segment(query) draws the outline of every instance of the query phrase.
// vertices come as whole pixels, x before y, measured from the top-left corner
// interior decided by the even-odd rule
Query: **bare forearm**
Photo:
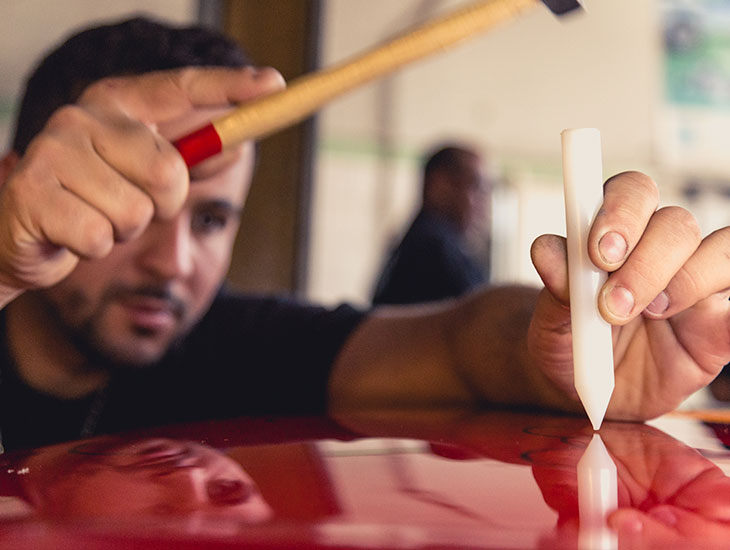
[[[385,307],[375,309],[349,339],[334,365],[330,382],[330,401],[332,410],[345,410],[365,408],[443,406],[463,404],[471,399],[469,391],[450,364],[450,358],[446,350],[444,328],[449,306],[444,305]]]
[[[581,408],[577,400],[567,395],[552,383],[538,366],[542,359],[535,355],[540,352],[529,339],[530,325],[533,320],[538,299],[546,299],[545,292],[532,287],[512,285],[492,288],[482,293],[474,295],[460,305],[447,325],[449,331],[454,364],[469,387],[479,395],[482,404],[529,407],[574,412],[579,412]]]
[[[453,302],[430,306],[380,309],[375,311],[353,335],[343,350],[333,370],[330,389],[332,410],[372,407],[412,406],[416,407],[500,405],[529,405],[543,407],[570,409],[565,399],[532,365],[528,354],[527,333],[537,294],[536,289],[512,286],[487,289]]]

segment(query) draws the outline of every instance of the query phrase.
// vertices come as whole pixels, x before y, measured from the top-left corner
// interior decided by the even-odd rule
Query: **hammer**
[[[482,0],[422,26],[341,64],[302,76],[292,81],[286,89],[240,106],[225,116],[210,123],[177,140],[174,144],[190,168],[227,147],[251,139],[263,137],[300,121],[331,100],[354,88],[391,72],[411,62],[445,49],[465,39],[486,31],[543,2],[555,15],[562,15],[580,7],[578,0]]]

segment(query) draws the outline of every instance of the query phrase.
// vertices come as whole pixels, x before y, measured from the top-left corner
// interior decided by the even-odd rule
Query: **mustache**
[[[110,302],[114,300],[118,300],[123,301],[132,299],[147,298],[151,298],[163,302],[168,309],[178,318],[184,318],[187,309],[184,301],[173,292],[168,286],[160,285],[142,285],[134,287],[124,286],[120,286],[114,287],[107,292],[104,301]]]

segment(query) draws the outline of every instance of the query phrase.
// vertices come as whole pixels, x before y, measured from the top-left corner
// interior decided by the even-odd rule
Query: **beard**
[[[106,290],[96,302],[92,302],[82,288],[75,288],[62,291],[39,291],[35,293],[45,311],[50,314],[50,320],[61,334],[84,358],[88,369],[111,372],[149,367],[160,361],[168,351],[176,346],[188,331],[184,329],[188,307],[165,285],[150,285],[133,287],[118,285]],[[127,299],[153,298],[165,304],[176,320],[176,331],[168,336],[161,336],[154,331],[140,326],[126,326],[118,331],[105,327],[105,320],[111,306]],[[124,338],[119,335],[120,331],[125,333]]]

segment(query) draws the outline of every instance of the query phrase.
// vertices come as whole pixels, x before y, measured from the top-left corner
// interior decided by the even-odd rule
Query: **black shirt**
[[[421,210],[400,243],[389,258],[377,283],[373,299],[373,304],[401,304],[425,302],[458,296],[487,280],[488,275],[485,269],[471,256],[465,250],[463,239],[457,230],[447,221]]]
[[[341,306],[333,310],[300,304],[282,299],[223,295],[217,297],[210,310],[187,338],[173,349],[155,366],[115,373],[103,394],[70,400],[60,399],[37,391],[24,384],[18,377],[7,346],[4,313],[0,312],[0,424],[5,450],[32,447],[78,438],[89,421],[92,433],[107,433],[137,428],[210,419],[262,415],[319,414],[327,409],[327,384],[331,366],[344,341],[365,314],[347,306]]]

